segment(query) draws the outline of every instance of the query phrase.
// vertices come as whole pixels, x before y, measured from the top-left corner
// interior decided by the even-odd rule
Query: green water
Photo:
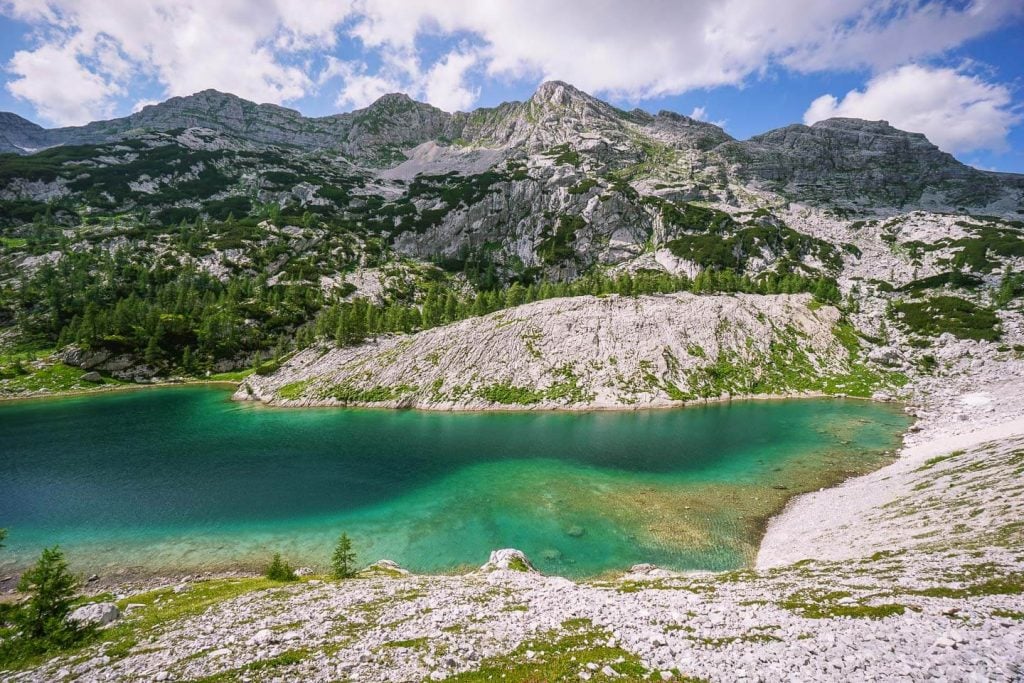
[[[186,387],[57,400],[19,402],[0,406],[0,526],[11,530],[7,548],[0,551],[0,570],[9,571],[28,563],[46,545],[61,544],[77,570],[158,572],[257,566],[278,550],[295,564],[325,567],[336,534],[344,530],[354,539],[361,561],[390,558],[415,571],[438,572],[480,565],[492,549],[512,546],[524,550],[544,572],[586,577],[645,561],[680,569],[736,568],[752,560],[763,522],[791,496],[879,466],[908,422],[898,408],[858,401],[826,400],[759,402],[643,412],[461,414],[327,409],[283,410],[230,402],[224,389]]]

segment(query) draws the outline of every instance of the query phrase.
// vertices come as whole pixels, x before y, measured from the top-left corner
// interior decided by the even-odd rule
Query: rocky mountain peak
[[[547,103],[564,106],[568,105],[575,101],[588,102],[600,102],[590,95],[565,82],[557,80],[551,80],[542,83],[530,98],[530,102],[537,104]]]
[[[394,92],[382,95],[368,106],[364,110],[384,110],[397,111],[408,110],[420,107],[426,107],[433,108],[429,104],[418,102],[405,93]]]

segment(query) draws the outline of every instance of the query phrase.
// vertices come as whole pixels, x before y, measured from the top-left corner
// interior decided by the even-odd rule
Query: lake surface
[[[415,571],[440,572],[481,565],[493,548],[514,547],[524,551],[542,571],[583,578],[645,561],[672,568],[719,570],[740,567],[753,559],[765,520],[796,493],[818,488],[883,464],[909,422],[898,407],[850,400],[748,402],[645,412],[544,413],[436,413],[409,411],[271,408],[230,402],[228,391],[210,387],[182,387],[0,405],[0,527],[9,528],[8,547],[0,551],[0,570],[11,571],[33,560],[44,545],[60,544],[77,571],[186,571],[262,565],[275,550],[297,565],[326,567],[336,535],[345,530],[353,539],[361,563],[388,557]]]

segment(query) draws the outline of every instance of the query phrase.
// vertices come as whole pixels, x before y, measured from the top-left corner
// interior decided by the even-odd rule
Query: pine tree
[[[294,569],[286,562],[282,558],[280,553],[275,553],[270,564],[265,571],[265,577],[271,580],[278,581],[291,581],[295,579]]]
[[[42,638],[56,635],[71,629],[67,619],[75,593],[77,582],[69,570],[63,554],[58,547],[44,549],[36,565],[23,574],[18,584],[18,591],[30,593],[30,598],[24,605],[19,615],[19,619],[25,635],[32,638]]]
[[[507,306],[512,307],[518,306],[524,304],[526,301],[526,293],[525,291],[519,282],[514,282],[508,289],[506,296],[506,302]]]
[[[355,565],[356,555],[352,549],[352,544],[347,534],[342,533],[338,540],[333,553],[331,562],[332,572],[335,578],[343,579],[352,577],[355,573]]]
[[[144,357],[146,363],[153,366],[159,358],[160,350],[157,336],[151,336],[145,350]]]

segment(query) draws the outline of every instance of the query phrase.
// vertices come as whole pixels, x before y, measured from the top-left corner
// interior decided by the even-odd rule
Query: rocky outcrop
[[[500,549],[491,552],[487,563],[481,566],[480,571],[486,573],[499,570],[529,573],[537,573],[537,571],[523,552],[516,549]]]
[[[68,617],[69,620],[83,626],[105,626],[112,623],[120,618],[121,614],[117,605],[111,602],[101,602],[83,605],[73,610]]]
[[[882,121],[837,118],[818,122],[811,126],[793,125],[770,131],[744,142],[727,142],[717,150],[737,165],[737,173],[742,178],[759,181],[780,192],[805,200],[856,206],[903,206],[919,202],[943,202],[953,205],[983,205],[997,198],[1001,192],[1001,181],[993,175],[966,166],[928,141],[924,135],[899,130]]]
[[[277,405],[370,405],[444,410],[629,408],[677,405],[681,402],[751,394],[797,394],[817,391],[846,392],[845,378],[857,368],[857,359],[835,334],[840,314],[832,306],[812,307],[810,295],[776,295],[699,296],[684,294],[635,297],[580,297],[546,300],[406,336],[384,338],[353,348],[317,347],[300,352],[271,376],[250,375],[235,394],[236,399],[254,399]]]

